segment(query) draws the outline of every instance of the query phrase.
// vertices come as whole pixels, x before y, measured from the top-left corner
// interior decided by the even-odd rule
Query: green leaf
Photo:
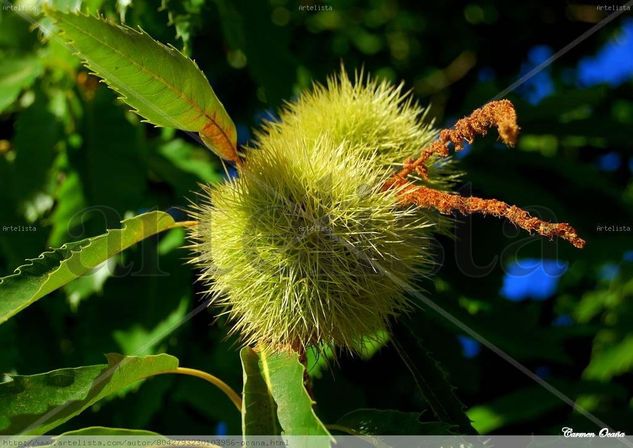
[[[306,363],[308,374],[313,378],[319,379],[323,377],[323,372],[327,370],[328,366],[336,359],[336,354],[332,348],[332,347],[326,345],[322,347],[311,347],[306,350]]]
[[[311,377],[319,379],[323,377],[323,371],[327,368],[329,364],[335,361],[336,355],[333,349],[327,345],[322,347],[312,347],[306,350],[306,365],[308,373]],[[358,353],[361,360],[369,360],[389,342],[390,336],[386,331],[380,330],[370,337],[360,342],[358,346]]]
[[[28,56],[26,57],[3,57],[0,61],[0,112],[3,111],[15,101],[22,90],[31,85],[36,78],[42,73],[43,69],[40,60],[34,56]]]
[[[284,435],[296,435],[327,436],[329,433],[322,422],[317,417],[313,408],[314,403],[304,385],[304,376],[305,368],[299,361],[297,353],[280,352],[272,354],[258,353],[260,359],[259,364],[270,391],[277,405],[277,415],[283,431]]]
[[[218,182],[222,177],[221,172],[214,166],[214,162],[203,148],[188,143],[181,139],[174,139],[157,147],[149,152],[147,161],[150,169],[160,178],[173,187],[176,194],[180,196],[185,196],[197,190],[200,182],[209,183]]]
[[[65,285],[63,289],[67,297],[67,300],[73,312],[76,312],[81,302],[96,293],[102,293],[105,283],[115,272],[118,257],[112,257],[88,273]],[[149,353],[129,353],[132,354],[151,354]]]
[[[171,127],[187,131],[198,132],[206,145],[221,157],[234,161],[238,159],[236,147],[237,136],[235,126],[209,84],[205,76],[195,63],[173,47],[166,46],[156,41],[143,31],[113,24],[103,19],[85,15],[64,13],[48,9],[47,14],[54,19],[63,36],[79,54],[87,67],[105,80],[109,86],[121,95],[124,101],[149,122],[158,126]]]
[[[190,301],[188,297],[183,297],[180,301],[177,308],[173,311],[153,329],[147,329],[141,324],[137,323],[131,328],[123,330],[117,330],[113,333],[113,337],[121,348],[124,354],[145,355],[152,354],[163,341],[174,332],[185,319]]]
[[[34,51],[38,45],[37,33],[32,32],[32,25],[29,21],[25,20],[23,15],[3,8],[3,12],[0,15],[0,51],[4,55],[8,55],[13,53],[22,54]]]
[[[192,34],[202,26],[202,19],[201,14],[204,4],[204,0],[161,0],[161,10],[167,10],[169,22],[168,25],[175,27],[176,33],[176,37],[182,40],[185,54],[189,54],[191,47]]]
[[[564,407],[565,403],[553,394],[542,387],[537,385],[515,391],[503,396],[483,405],[475,406],[468,410],[468,414],[474,426],[482,435],[511,424],[521,422],[528,422],[558,408]]]
[[[243,382],[242,429],[243,435],[281,435],[281,428],[277,416],[277,407],[259,364],[260,360],[259,355],[252,349],[245,347],[240,352],[243,370]]]
[[[116,393],[139,381],[149,377],[174,370],[178,367],[178,359],[166,354],[142,357],[126,357],[116,354],[109,354],[107,364],[62,369],[35,375],[11,375],[9,381],[0,384],[0,401],[3,405],[0,409],[0,434],[42,434],[60,425],[105,397]]]
[[[589,364],[583,373],[583,377],[590,379],[595,379],[604,381],[608,381],[615,376],[630,372],[633,367],[633,335],[630,335],[619,342],[610,341],[609,345],[598,350],[594,349],[594,353]]]
[[[322,438],[310,439],[315,446],[329,446],[329,433],[322,422],[317,417],[313,408],[314,403],[304,385],[304,367],[299,361],[297,353],[282,352],[271,354],[260,352],[256,352],[249,348],[244,348],[241,352],[245,382],[243,412],[243,423],[244,431],[250,431],[250,434],[279,434],[280,429],[283,435],[293,436],[297,435],[326,436]],[[273,419],[275,406],[278,422]]]
[[[423,413],[409,412],[403,412],[395,410],[361,409],[357,409],[346,414],[337,421],[336,425],[342,427],[350,429],[359,434],[368,435],[443,435],[452,433],[452,426],[439,422],[422,422],[420,419]]]
[[[69,232],[74,230],[73,225],[77,225],[76,220],[78,214],[82,209],[86,208],[86,201],[82,190],[83,186],[79,175],[75,172],[70,172],[57,187],[54,193],[55,206],[49,218],[52,225],[51,232],[48,241],[48,245],[53,246],[57,246],[62,244],[69,239]]]
[[[64,245],[59,248],[45,252],[37,258],[28,260],[28,263],[17,268],[14,274],[0,278],[0,323],[4,322],[39,299],[90,271],[114,255],[128,248],[134,244],[154,234],[179,226],[169,214],[158,211],[143,214],[123,221],[121,229],[108,230],[105,234]]]

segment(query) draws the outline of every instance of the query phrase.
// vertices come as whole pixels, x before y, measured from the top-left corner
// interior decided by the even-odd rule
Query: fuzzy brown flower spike
[[[586,242],[578,236],[574,228],[567,223],[550,223],[531,216],[527,211],[496,199],[486,199],[475,197],[465,197],[455,194],[436,190],[432,188],[412,184],[406,178],[414,171],[424,179],[428,179],[428,163],[432,157],[448,157],[450,142],[456,151],[463,149],[463,141],[472,143],[476,135],[484,135],[490,127],[496,126],[502,141],[510,146],[514,146],[519,130],[516,119],[516,112],[511,102],[507,100],[491,102],[473,112],[470,116],[460,119],[452,129],[442,130],[438,139],[422,150],[418,159],[405,161],[403,169],[390,178],[385,184],[386,188],[398,188],[402,203],[413,204],[425,208],[434,208],[444,215],[457,211],[465,215],[476,213],[489,214],[501,218],[505,218],[519,227],[531,232],[536,232],[549,238],[560,237],[568,241],[577,248],[583,248]]]
[[[449,155],[448,143],[452,143],[456,152],[462,149],[464,141],[472,143],[476,135],[485,135],[490,127],[496,126],[503,142],[511,147],[515,144],[519,129],[517,124],[516,113],[512,104],[509,100],[491,101],[481,108],[475,110],[470,116],[462,118],[454,125],[453,129],[446,129],[441,131],[438,139],[422,150],[419,158],[415,161],[407,160],[403,168],[396,176],[405,178],[415,170],[423,179],[428,179],[426,163],[434,156],[445,157]]]

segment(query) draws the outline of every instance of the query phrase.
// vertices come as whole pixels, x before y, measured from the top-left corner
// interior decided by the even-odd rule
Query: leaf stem
[[[171,228],[184,227],[193,227],[198,226],[199,222],[197,221],[192,220],[188,221],[184,221],[176,222],[174,226]]]
[[[240,412],[242,408],[242,401],[239,395],[227,384],[218,378],[206,372],[200,370],[181,367],[176,368],[178,369],[162,372],[160,372],[166,374],[179,374],[197,377],[206,381],[216,386],[226,395]]]

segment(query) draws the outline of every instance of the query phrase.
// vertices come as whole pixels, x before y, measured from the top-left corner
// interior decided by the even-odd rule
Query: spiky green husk
[[[238,177],[221,185],[205,188],[202,201],[192,213],[199,223],[193,234],[195,258],[215,303],[223,308],[233,323],[233,330],[242,336],[244,342],[274,349],[322,344],[356,350],[364,340],[386,329],[390,319],[408,308],[406,293],[415,277],[423,272],[429,261],[429,236],[439,220],[398,204],[397,192],[383,189],[384,180],[393,172],[393,164],[418,150],[435,135],[427,126],[419,124],[424,112],[401,94],[401,90],[382,83],[358,81],[354,84],[343,74],[323,87],[318,86],[282,111],[280,122],[267,124],[257,136],[256,148],[250,149]],[[436,177],[439,183],[446,183],[443,177]]]
[[[421,108],[414,100],[410,93],[406,92],[403,84],[395,86],[385,80],[381,81],[369,78],[360,73],[356,74],[353,82],[342,69],[337,75],[329,78],[325,85],[316,84],[311,91],[302,94],[295,102],[287,103],[280,113],[279,120],[266,122],[260,131],[256,133],[258,147],[262,147],[273,141],[282,142],[300,135],[308,142],[313,143],[324,135],[328,135],[335,142],[350,142],[351,157],[369,157],[381,174],[390,175],[400,169],[404,160],[417,154],[436,137],[437,133],[428,117],[428,109]],[[450,159],[432,164],[428,183],[437,189],[449,189],[457,176],[456,172],[447,165]]]

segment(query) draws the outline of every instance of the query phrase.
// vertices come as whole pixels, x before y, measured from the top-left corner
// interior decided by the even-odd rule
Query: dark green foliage
[[[434,302],[615,429],[633,433],[632,387],[633,245],[630,231],[604,231],[598,225],[633,226],[633,185],[631,177],[633,110],[633,82],[582,88],[573,77],[580,59],[595,54],[620,28],[626,13],[559,59],[548,69],[555,91],[536,105],[525,100],[520,89],[507,95],[516,105],[522,133],[516,149],[496,148],[494,135],[478,141],[457,165],[466,175],[460,192],[513,202],[542,217],[570,222],[589,243],[583,251],[527,235],[493,218],[471,217],[454,223],[455,241],[444,237],[434,243],[440,264],[433,279],[420,280],[419,286]],[[163,1],[138,0],[126,9],[113,0],[91,0],[81,7],[144,29],[156,39],[183,49],[197,61],[246,141],[246,131],[314,80],[322,81],[344,61],[348,70],[358,69],[405,84],[443,127],[485,103],[518,78],[531,47],[545,44],[557,51],[591,26],[576,15],[573,2],[446,2],[329,0],[332,11],[304,12],[296,1]],[[185,206],[200,182],[219,182],[225,173],[217,159],[187,134],[143,125],[57,41],[41,42],[28,21],[9,9],[0,12],[0,276],[8,275],[26,259],[61,244],[98,235],[127,216]],[[92,275],[59,289],[0,326],[0,372],[29,375],[67,367],[101,364],[104,352],[144,355],[166,352],[177,356],[181,365],[211,372],[239,391],[243,376],[236,342],[228,338],[224,319],[213,320],[202,303],[191,267],[185,265],[184,232],[177,228],[120,254]],[[411,329],[448,375],[476,430],[483,432],[557,434],[564,425],[581,431],[598,431],[597,426],[484,347],[473,358],[464,358],[457,337],[462,331],[422,303],[412,315]],[[317,414],[322,421],[346,426],[377,421],[373,409],[404,411],[397,419],[411,423],[411,432],[449,432],[447,425],[423,422],[437,420],[391,343],[367,359],[339,356],[312,379]],[[143,428],[165,434],[241,433],[240,415],[220,392],[196,379],[161,376],[121,396],[105,400],[53,431],[58,432],[94,426]],[[499,294],[506,264],[519,258],[558,259],[569,264],[550,299],[509,302]],[[614,152],[622,162],[613,172],[598,169],[600,157]],[[423,360],[407,348],[406,353],[413,363]],[[13,231],[4,226],[35,229]],[[380,424],[391,421],[380,413]]]
[[[418,390],[428,405],[440,422],[457,427],[461,434],[476,434],[468,418],[465,414],[465,407],[458,399],[448,375],[425,347],[424,341],[414,335],[415,328],[406,318],[402,318],[397,330],[392,336],[394,345],[406,368],[412,375]]]
[[[426,435],[449,434],[457,429],[449,425],[438,422],[430,421],[423,421],[421,413],[411,412],[404,412],[392,410],[358,409],[342,416],[336,424],[341,431],[351,430],[347,433],[357,434],[412,435]]]

